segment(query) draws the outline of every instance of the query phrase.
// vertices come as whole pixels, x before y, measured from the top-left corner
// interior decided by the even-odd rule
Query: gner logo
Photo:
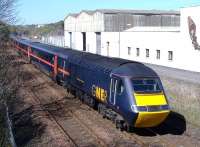
[[[107,97],[107,91],[102,88],[101,88],[97,86],[93,85],[92,88],[92,95],[98,99],[99,100],[103,102],[106,101]]]
[[[194,47],[196,50],[200,50],[200,46],[197,41],[196,29],[196,25],[192,18],[190,17],[192,16],[188,16],[188,24],[190,37],[192,41],[192,43]]]

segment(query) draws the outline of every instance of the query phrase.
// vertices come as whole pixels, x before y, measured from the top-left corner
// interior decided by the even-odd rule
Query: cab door
[[[110,94],[109,101],[111,106],[118,111],[119,110],[120,106],[122,103],[121,101],[123,96],[124,87],[121,79],[116,77],[112,77],[114,78],[111,78],[110,90]]]
[[[120,111],[121,111],[123,107],[126,102],[125,97],[126,97],[125,94],[125,90],[124,85],[121,78],[116,77],[112,77],[111,79],[110,86],[110,95],[109,100],[110,106],[118,112],[120,113]]]
[[[115,78],[111,78],[110,88],[110,92],[109,101],[112,106],[115,106],[116,102],[116,93],[117,79]]]

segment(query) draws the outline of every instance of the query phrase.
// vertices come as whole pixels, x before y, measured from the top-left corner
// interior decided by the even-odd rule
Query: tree
[[[7,99],[11,97],[12,97],[13,91],[15,91],[15,87],[12,81],[16,81],[13,79],[17,78],[14,76],[17,74],[12,74],[12,68],[9,68],[12,66],[13,56],[9,54],[9,53],[8,49],[10,48],[9,43],[9,34],[10,36],[9,24],[10,24],[14,23],[16,19],[14,10],[15,8],[16,0],[0,0],[0,103],[7,103]]]
[[[15,10],[16,0],[0,0],[0,38],[1,44],[7,42],[9,37],[9,24],[12,24],[16,22],[16,14],[14,10]]]
[[[7,138],[9,138],[6,132],[9,132],[1,125],[6,123],[5,119],[6,121],[7,116],[6,114],[7,110],[6,108],[10,106],[15,98],[18,82],[18,71],[16,71],[16,68],[14,70],[14,66],[15,67],[17,66],[13,64],[15,59],[15,56],[10,53],[9,38],[10,33],[9,28],[9,24],[11,24],[15,22],[15,14],[14,12],[15,0],[0,0],[0,112],[0,119],[4,121],[0,123],[0,134],[4,134],[4,136],[7,136],[3,143],[4,144],[3,146],[8,146],[6,142],[9,142]],[[4,131],[2,131],[2,128],[4,128]],[[1,144],[2,145],[2,141]]]
[[[15,8],[16,0],[0,0],[0,21],[6,23],[12,23],[14,22],[16,17],[14,9]]]

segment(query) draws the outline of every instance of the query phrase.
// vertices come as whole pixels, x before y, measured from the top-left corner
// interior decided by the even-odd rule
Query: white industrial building
[[[200,13],[200,5],[195,7],[183,8],[179,11],[142,10],[107,10],[103,9],[92,11],[83,11],[77,14],[70,14],[66,17],[64,22],[65,36],[65,46],[80,50],[112,57],[117,57],[148,63],[160,65],[192,71],[200,72],[200,18],[198,17]]]

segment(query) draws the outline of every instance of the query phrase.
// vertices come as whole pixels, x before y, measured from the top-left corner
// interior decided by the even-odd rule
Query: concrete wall
[[[86,50],[87,52],[96,53],[96,49],[95,51],[96,47],[96,33],[94,32],[87,32],[86,35]]]
[[[101,40],[102,46],[101,44],[102,49],[101,53],[103,54],[101,55],[112,57],[118,57],[119,49],[119,33],[115,32],[102,32],[101,36],[102,38],[102,42]]]
[[[44,36],[46,37],[42,37],[41,42],[48,44],[52,44],[58,46],[64,47],[64,39],[65,41],[64,36]]]
[[[179,40],[180,36],[179,32],[150,32],[146,31],[148,32],[121,32],[113,33],[109,36],[108,33],[102,33],[102,40],[104,40],[103,45],[104,46],[105,46],[107,41],[109,41],[111,45],[110,46],[110,52],[112,52],[111,56],[115,56],[126,59],[143,62],[161,65],[174,67],[181,66],[181,65],[178,61],[178,56],[176,48],[179,48],[179,44],[176,44],[176,41]],[[174,56],[172,61],[168,61],[168,51],[173,51]],[[160,50],[160,60],[156,59],[156,50]],[[140,56],[136,56],[136,48],[139,48],[140,52]],[[146,49],[149,49],[149,57],[146,57]],[[128,54],[128,46],[130,49],[130,54]],[[119,43],[119,39],[120,37],[120,41]],[[119,49],[120,47],[120,51],[119,53]]]

